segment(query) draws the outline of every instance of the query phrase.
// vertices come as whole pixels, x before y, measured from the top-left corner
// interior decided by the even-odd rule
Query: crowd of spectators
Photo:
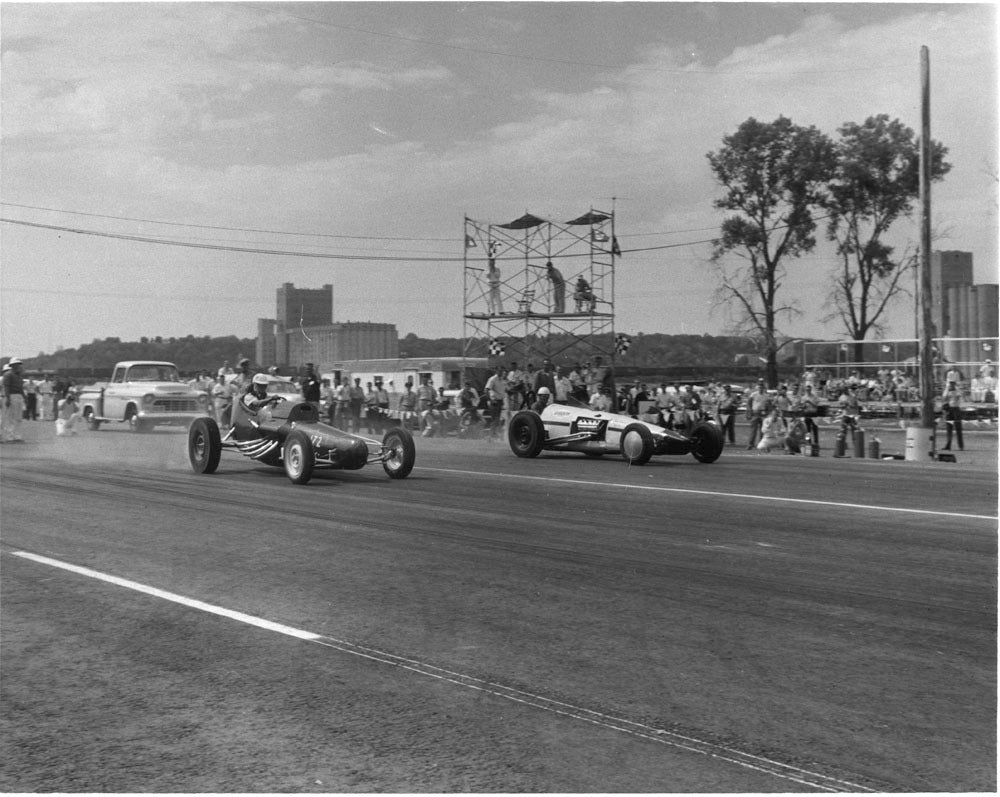
[[[840,377],[821,369],[806,368],[798,380],[768,391],[763,380],[747,388],[712,382],[703,385],[630,383],[617,385],[600,355],[591,360],[562,367],[545,358],[537,368],[533,362],[498,364],[479,390],[471,381],[448,390],[424,376],[418,385],[409,380],[398,390],[380,379],[361,385],[361,378],[331,380],[319,377],[310,362],[302,376],[282,377],[273,365],[267,373],[281,389],[291,390],[316,406],[323,421],[356,433],[381,434],[390,423],[401,422],[425,436],[469,433],[474,429],[498,436],[513,412],[550,403],[578,402],[595,410],[618,412],[688,434],[700,420],[717,420],[727,445],[736,446],[736,419],[744,420],[748,428],[747,449],[763,451],[782,449],[792,454],[818,442],[817,417],[837,413],[842,433],[856,425],[863,405],[919,402],[919,386],[913,373],[901,368],[880,367],[865,373],[855,369]],[[60,434],[74,434],[78,416],[75,380],[44,375],[37,379],[21,375],[21,362],[15,357],[4,368],[0,442],[22,441],[21,420],[55,420]],[[970,375],[953,366],[946,369],[937,394],[951,447],[953,431],[957,444],[962,448],[961,409],[963,403],[996,402],[996,376],[992,362],[988,359]],[[211,412],[221,427],[229,424],[232,403],[249,388],[253,377],[250,360],[242,357],[233,369],[227,360],[215,373],[199,371],[188,385],[209,395]]]

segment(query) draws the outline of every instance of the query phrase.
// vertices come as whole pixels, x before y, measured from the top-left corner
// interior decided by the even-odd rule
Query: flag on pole
[[[616,334],[615,343],[615,348],[617,354],[624,355],[630,347],[631,342],[631,338],[627,335],[623,333]]]
[[[612,240],[612,246],[611,250],[613,256],[621,256],[621,251],[616,235]]]
[[[601,243],[609,241],[609,237],[604,233],[598,230],[592,230],[591,237],[592,241]]]
[[[467,248],[473,248],[477,246],[475,239],[470,235],[465,235],[465,244]]]
[[[499,340],[495,338],[490,340],[489,349],[490,356],[502,356],[505,352],[505,345]]]

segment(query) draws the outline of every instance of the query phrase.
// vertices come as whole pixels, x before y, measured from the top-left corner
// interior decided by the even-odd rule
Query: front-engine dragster
[[[255,413],[238,400],[233,403],[232,426],[223,433],[214,419],[207,417],[197,418],[188,429],[188,452],[193,471],[207,475],[217,470],[223,451],[234,451],[264,464],[283,468],[292,483],[303,484],[309,481],[315,468],[354,470],[379,462],[390,479],[402,479],[409,475],[415,463],[415,447],[411,432],[399,426],[388,430],[380,441],[349,433],[320,421],[316,406],[307,402],[293,402],[273,397]]]

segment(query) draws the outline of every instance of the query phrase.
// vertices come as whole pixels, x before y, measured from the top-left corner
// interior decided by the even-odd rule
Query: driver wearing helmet
[[[261,410],[284,400],[282,396],[267,396],[268,375],[261,373],[256,373],[251,381],[250,388],[240,399],[245,410],[251,415],[255,415]]]
[[[545,386],[542,386],[538,388],[536,395],[536,401],[532,404],[531,409],[533,411],[540,414],[549,403],[551,398],[551,392],[549,388]]]

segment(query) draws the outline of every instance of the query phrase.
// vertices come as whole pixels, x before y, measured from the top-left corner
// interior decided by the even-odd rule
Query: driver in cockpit
[[[282,396],[267,396],[268,375],[259,372],[252,378],[250,389],[239,399],[249,415],[256,415],[261,411],[267,409],[271,406],[285,400]]]

